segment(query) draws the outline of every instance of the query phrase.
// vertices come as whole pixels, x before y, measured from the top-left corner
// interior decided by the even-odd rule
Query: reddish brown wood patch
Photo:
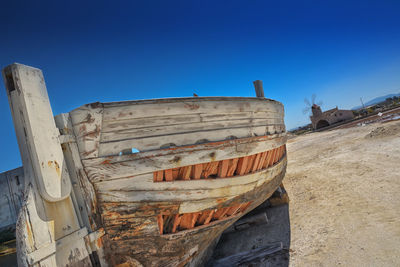
[[[154,182],[166,182],[178,180],[188,180],[225,178],[235,176],[239,176],[244,175],[265,169],[279,162],[285,154],[286,149],[286,145],[281,146],[271,150],[243,157],[210,162],[201,164],[190,165],[172,169],[157,171],[153,173],[154,178]]]
[[[220,220],[234,216],[244,212],[249,206],[252,202],[247,202],[245,203],[237,204],[229,207],[225,207],[211,210],[205,210],[200,212],[165,215],[158,215],[157,220],[160,234],[166,234],[175,233],[183,230],[192,229],[196,227],[209,224],[211,222]]]

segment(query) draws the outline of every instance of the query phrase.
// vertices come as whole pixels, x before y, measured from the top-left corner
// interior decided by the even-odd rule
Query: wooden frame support
[[[59,132],[56,127],[47,92],[42,72],[41,70],[20,64],[13,64],[3,69],[3,75],[14,123],[16,129],[21,126],[24,130],[20,133],[16,133],[21,152],[21,146],[27,146],[28,156],[30,163],[24,161],[22,165],[32,164],[35,178],[41,196],[46,200],[51,202],[63,200],[69,196],[71,191],[71,184],[65,162],[59,139]]]

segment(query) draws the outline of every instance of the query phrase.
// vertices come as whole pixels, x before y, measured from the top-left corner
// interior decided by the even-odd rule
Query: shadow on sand
[[[261,214],[265,217],[265,212],[268,220],[251,226],[241,230],[227,229],[222,235],[217,245],[214,250],[213,254],[206,266],[210,267],[237,266],[279,266],[285,267],[289,266],[290,233],[289,204],[284,204],[276,206],[271,206],[270,201],[267,200],[240,220],[245,220],[250,217],[255,218]]]

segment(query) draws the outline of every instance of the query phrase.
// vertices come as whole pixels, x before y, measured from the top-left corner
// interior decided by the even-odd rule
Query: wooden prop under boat
[[[163,99],[89,104],[53,118],[42,73],[39,69],[19,64],[12,64],[4,69],[3,73],[23,163],[26,184],[25,199],[17,224],[18,257],[20,266],[199,266],[205,259],[208,248],[214,245],[223,231],[242,216],[266,200],[282,182],[286,168],[286,133],[283,119],[284,113],[282,103],[260,97],[200,97]]]

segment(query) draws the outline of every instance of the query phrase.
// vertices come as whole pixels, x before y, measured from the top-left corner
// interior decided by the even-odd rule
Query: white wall
[[[21,167],[0,174],[0,229],[7,227],[14,226],[16,222],[19,210],[21,207],[23,199],[24,185],[24,177],[23,168]]]

